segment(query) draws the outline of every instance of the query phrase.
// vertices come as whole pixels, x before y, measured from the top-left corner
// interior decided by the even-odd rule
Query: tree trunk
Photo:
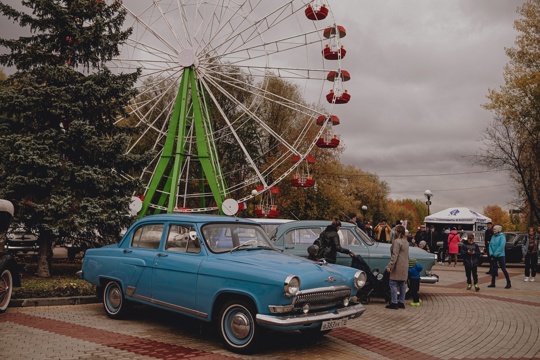
[[[40,232],[39,239],[38,237],[39,248],[37,266],[37,270],[36,275],[40,277],[51,277],[52,250],[51,242],[50,240],[51,238],[45,233]]]

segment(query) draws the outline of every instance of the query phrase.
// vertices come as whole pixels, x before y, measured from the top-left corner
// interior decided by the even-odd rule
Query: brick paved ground
[[[523,283],[523,266],[516,266],[509,268],[512,278],[512,289],[504,289],[505,282],[501,273],[496,288],[486,288],[489,281],[485,266],[479,269],[481,288],[479,292],[467,291],[463,267],[460,263],[456,268],[437,265],[433,270],[442,278],[438,284],[421,286],[422,307],[408,307],[403,310],[388,310],[380,299],[372,299],[364,315],[344,328],[337,329],[321,339],[307,339],[298,334],[271,333],[265,342],[265,346],[257,356],[242,356],[227,352],[199,322],[169,313],[142,307],[127,320],[115,321],[106,317],[100,304],[65,306],[10,308],[6,314],[0,316],[0,333],[2,337],[0,348],[0,359],[192,359],[196,360],[217,359],[401,359],[405,360],[444,359],[540,359],[540,282]]]

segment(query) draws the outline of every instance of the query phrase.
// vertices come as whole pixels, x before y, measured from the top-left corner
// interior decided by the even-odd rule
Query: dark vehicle
[[[39,249],[38,240],[38,236],[34,233],[29,230],[23,225],[18,225],[10,227],[8,231],[6,238],[5,247],[6,252],[15,253],[21,252],[25,253],[32,252],[37,252]]]
[[[21,282],[17,264],[13,257],[8,253],[2,252],[1,249],[3,249],[6,237],[6,233],[14,213],[13,205],[10,201],[0,199],[0,278],[0,313],[5,312],[10,302],[13,289],[14,286],[17,287],[21,286]]]
[[[479,264],[480,265],[485,262],[487,262],[487,256],[485,252],[485,244],[483,240],[483,236],[478,236],[481,234],[476,234],[478,232],[472,232],[475,233],[475,243],[479,246],[480,251]],[[448,263],[449,261],[449,253],[443,254],[442,241],[437,242],[438,254],[438,259],[443,259],[443,262]],[[459,251],[458,254],[458,261],[462,261],[461,254],[461,247],[463,243],[467,241],[467,232],[460,231],[462,232],[458,232],[461,240],[458,244]]]
[[[522,247],[523,243],[527,240],[527,232],[503,232],[506,238],[505,255],[507,263],[519,263],[523,262]]]

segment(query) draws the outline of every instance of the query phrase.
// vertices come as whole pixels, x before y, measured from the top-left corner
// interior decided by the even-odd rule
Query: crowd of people
[[[457,227],[444,227],[441,233],[437,232],[434,226],[420,225],[414,236],[399,222],[391,227],[384,218],[373,229],[369,221],[362,223],[354,213],[350,213],[348,217],[349,221],[357,225],[376,241],[391,243],[390,251],[391,257],[386,269],[389,274],[390,302],[386,307],[390,309],[399,309],[405,307],[405,297],[407,293],[412,297],[411,306],[420,306],[421,302],[418,295],[422,266],[413,259],[409,259],[409,247],[418,247],[437,255],[439,262],[442,266],[447,257],[449,266],[456,266],[459,253],[463,262],[467,284],[467,290],[479,291],[478,274],[479,259],[482,254],[478,245],[475,241],[474,232],[466,232],[466,240],[461,240],[462,230]],[[506,267],[505,252],[506,239],[502,227],[488,222],[484,235],[485,251],[489,260],[489,270],[485,273],[491,275],[491,282],[488,287],[495,288],[499,269],[504,273],[506,281],[505,289],[511,288],[511,281]],[[540,241],[540,225],[536,228],[530,227],[527,234],[527,240],[523,242],[522,249],[523,258],[525,265],[524,282],[534,282],[537,271],[537,264],[540,253],[539,245]],[[327,229],[331,236],[332,250],[330,256],[334,263],[337,252],[345,253],[353,257],[357,256],[351,251],[341,247],[337,233],[341,224],[337,217]],[[409,291],[405,291],[408,283]]]

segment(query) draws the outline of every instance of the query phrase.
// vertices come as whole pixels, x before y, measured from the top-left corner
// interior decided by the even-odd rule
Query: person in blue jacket
[[[423,268],[421,264],[417,262],[417,260],[412,257],[409,261],[408,277],[409,287],[409,294],[412,298],[412,302],[408,305],[413,306],[421,306],[421,301],[418,294],[420,286],[420,274]]]
[[[505,252],[506,238],[502,231],[502,226],[498,225],[493,227],[493,235],[490,242],[489,247],[489,252],[490,256],[493,260],[492,277],[491,284],[487,286],[491,288],[495,287],[495,281],[498,274],[498,267],[500,267],[502,271],[505,276],[507,283],[505,287],[506,289],[511,288],[511,284],[508,272],[507,273],[505,262]]]

